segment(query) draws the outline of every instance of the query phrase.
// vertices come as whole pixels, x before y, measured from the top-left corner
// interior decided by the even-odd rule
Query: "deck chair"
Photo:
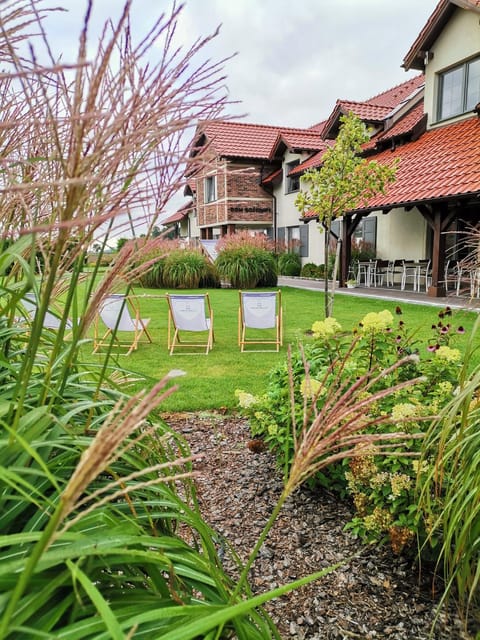
[[[278,351],[283,342],[283,324],[281,298],[281,290],[274,292],[253,292],[239,291],[238,332],[238,342],[241,352],[245,352],[245,347],[249,345],[272,345],[275,349],[270,348],[256,349],[256,351]]]
[[[29,322],[33,322],[38,306],[35,295],[31,293],[27,293],[21,300],[21,304],[25,312]],[[54,313],[53,311],[46,311],[43,323],[43,328],[54,330],[58,330],[60,328],[62,321],[61,314]],[[65,325],[65,329],[72,329],[72,321],[67,318]]]
[[[202,294],[166,294],[169,309],[168,318],[168,348],[171,356],[176,348],[186,348],[191,355],[198,354],[200,348],[204,348],[204,353],[208,354],[213,346],[214,339],[213,314],[208,293]]]
[[[140,318],[139,309],[135,301],[134,297],[121,294],[110,294],[102,300],[95,322],[94,329],[94,346],[93,353],[97,352],[102,346],[109,346],[112,336],[119,346],[128,348],[125,355],[128,355],[137,348],[139,341],[144,335],[151,344],[152,340],[147,328],[151,318]],[[130,334],[132,339],[122,339],[120,334]],[[101,323],[108,329],[101,335]]]

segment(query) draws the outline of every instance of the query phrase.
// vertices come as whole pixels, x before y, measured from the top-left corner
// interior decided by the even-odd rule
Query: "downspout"
[[[273,238],[275,245],[276,248],[277,246],[277,199],[272,190],[273,208]]]
[[[273,202],[273,210],[272,214],[273,220],[273,240],[275,244],[275,248],[277,248],[277,199],[274,193],[273,183],[270,188],[263,186],[263,190],[270,191]],[[260,170],[260,176],[259,185],[262,186],[265,165],[263,161]]]

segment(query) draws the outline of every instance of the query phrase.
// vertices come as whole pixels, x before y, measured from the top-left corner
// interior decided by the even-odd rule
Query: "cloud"
[[[219,25],[220,33],[203,50],[202,55],[216,62],[235,55],[225,63],[226,85],[230,99],[242,103],[231,106],[231,112],[239,115],[247,114],[246,121],[264,124],[307,127],[329,116],[337,98],[364,100],[409,78],[413,73],[406,74],[401,65],[404,57],[436,5],[436,0],[391,2],[384,0],[307,0],[237,0],[233,3],[222,0],[186,0],[177,25],[176,42],[188,47],[197,39],[212,34]],[[46,28],[55,50],[62,53],[63,60],[72,61],[76,56],[76,44],[87,5],[86,0],[66,0],[63,4],[68,12],[54,12],[45,21]],[[134,34],[146,33],[157,15],[171,7],[168,2],[157,3],[147,0],[133,0],[131,13]],[[109,17],[117,19],[123,7],[122,0],[94,0],[91,22],[91,47],[96,42],[103,24]]]

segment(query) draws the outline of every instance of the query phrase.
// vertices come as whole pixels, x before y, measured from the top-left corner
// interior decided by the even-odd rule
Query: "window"
[[[286,176],[286,193],[291,193],[300,190],[300,176],[298,175],[293,176],[289,176],[290,171],[294,169],[295,167],[299,165],[299,160],[297,160],[286,164],[285,174]]]
[[[296,253],[300,253],[300,230],[298,226],[294,227],[287,227],[287,250]]]
[[[472,110],[480,100],[480,58],[476,58],[439,75],[439,83],[438,120],[442,120],[462,114]]]
[[[217,199],[216,188],[216,176],[207,176],[204,181],[204,199],[205,203],[213,202]]]
[[[373,258],[376,253],[376,237],[377,217],[365,217],[361,219],[352,236],[352,250],[355,248],[361,251],[366,251],[372,254]]]

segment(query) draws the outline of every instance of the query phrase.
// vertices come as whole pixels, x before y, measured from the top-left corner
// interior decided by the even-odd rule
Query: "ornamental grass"
[[[0,638],[63,637],[74,639],[150,637],[184,640],[199,637],[279,638],[275,626],[260,606],[273,595],[265,593],[253,599],[248,585],[238,590],[221,565],[215,545],[216,534],[202,519],[196,497],[192,456],[184,440],[158,417],[159,406],[175,389],[171,376],[160,376],[151,387],[130,392],[130,382],[117,374],[113,344],[91,364],[81,357],[100,301],[113,291],[127,292],[154,265],[164,241],[151,237],[158,213],[183,185],[184,170],[191,164],[188,143],[199,120],[216,119],[226,104],[221,64],[205,62],[200,52],[214,36],[203,37],[190,47],[175,49],[174,37],[180,6],[151,20],[150,30],[136,42],[131,27],[132,1],[124,2],[119,18],[106,24],[92,56],[87,53],[92,3],[87,2],[75,61],[60,63],[48,43],[49,6],[42,2],[3,1],[0,43],[3,64],[1,113],[2,135],[0,278]],[[145,240],[125,244],[104,270],[106,250],[126,228],[131,235],[145,234]],[[21,299],[32,293],[36,311],[31,318],[24,310]],[[54,311],[59,322],[56,330],[45,327],[45,317]],[[94,244],[98,250],[93,259],[88,250]]]

